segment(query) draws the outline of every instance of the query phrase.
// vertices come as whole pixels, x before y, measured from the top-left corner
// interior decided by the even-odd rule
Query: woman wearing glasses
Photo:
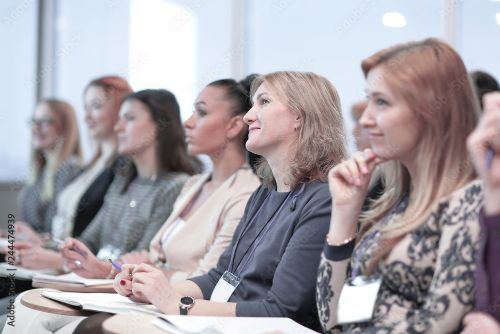
[[[38,103],[30,120],[32,136],[31,166],[29,180],[27,184],[22,190],[19,196],[19,204],[20,218],[16,225],[18,240],[22,240],[26,230],[26,241],[31,241],[31,237],[36,235],[28,232],[32,229],[40,233],[49,232],[51,228],[52,217],[49,213],[54,211],[55,199],[62,190],[80,171],[81,152],[79,134],[75,113],[73,107],[64,101],[53,99],[47,99]]]

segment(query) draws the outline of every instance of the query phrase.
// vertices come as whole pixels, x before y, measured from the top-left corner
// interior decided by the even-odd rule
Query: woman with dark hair
[[[187,153],[179,107],[175,96],[167,90],[142,90],[126,96],[121,105],[120,118],[115,127],[118,139],[118,153],[130,158],[121,168],[106,194],[103,205],[93,220],[78,239],[68,238],[63,246],[66,266],[76,272],[84,271],[97,277],[107,277],[111,272],[111,265],[107,259],[116,259],[121,255],[131,251],[147,249],[152,238],[171,213],[176,199],[188,177],[198,168],[194,160]],[[26,309],[19,304],[22,293],[16,300],[16,315],[27,324],[37,323],[45,328],[29,329],[26,332],[52,332],[72,321],[75,317],[64,317]],[[18,327],[5,326],[4,334],[12,330],[17,333],[22,329]]]
[[[129,95],[123,100],[120,111],[120,119],[115,126],[118,138],[118,150],[120,154],[129,156],[130,160],[126,163],[106,194],[104,205],[91,223],[78,239],[68,239],[63,248],[67,250],[76,248],[90,254],[85,257],[75,251],[65,251],[68,268],[77,272],[80,268],[99,276],[107,276],[111,265],[107,259],[117,259],[121,255],[131,251],[147,249],[152,238],[172,211],[173,205],[188,175],[194,174],[196,168],[191,157],[187,153],[183,128],[181,124],[179,107],[175,95],[165,90],[144,90]]]
[[[483,106],[483,96],[491,92],[500,91],[500,86],[498,82],[492,75],[488,73],[483,71],[478,70],[470,72],[470,76],[474,85],[475,90],[482,110]]]

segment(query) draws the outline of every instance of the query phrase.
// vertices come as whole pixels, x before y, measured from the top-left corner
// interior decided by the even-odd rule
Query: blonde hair
[[[300,115],[301,124],[290,163],[289,174],[289,187],[294,190],[299,184],[317,180],[326,181],[328,172],[331,168],[346,157],[345,135],[339,95],[329,80],[314,73],[306,72],[279,71],[257,77],[252,84],[251,95],[252,97],[260,85],[265,82],[278,96],[281,102],[287,106],[290,112]],[[267,162],[263,158],[257,165],[257,173],[267,186],[273,186],[275,181]]]
[[[427,220],[431,212],[437,205],[439,201],[472,180],[476,176],[465,145],[467,136],[474,128],[478,120],[479,110],[465,66],[459,55],[449,46],[443,42],[432,38],[417,42],[397,45],[380,51],[363,61],[361,66],[365,76],[376,67],[382,71],[382,78],[389,88],[407,104],[418,118],[427,125],[423,127],[422,138],[416,150],[417,174],[410,190],[410,174],[400,162],[392,161],[381,165],[381,173],[386,191],[380,198],[372,203],[370,210],[361,216],[362,232],[366,232],[374,223],[381,220],[402,198],[406,193],[410,193],[410,201],[405,211],[398,220],[381,228],[382,237],[385,241],[378,255],[379,259],[389,251],[393,245],[408,233],[418,227]]]
[[[60,165],[70,157],[82,158],[82,153],[80,143],[79,129],[77,123],[75,111],[71,105],[64,101],[56,99],[43,99],[37,105],[46,104],[51,111],[54,117],[54,121],[57,125],[59,131],[59,135],[54,154],[48,162],[42,150],[36,149],[32,149],[32,177],[29,183],[34,183],[36,179],[42,176],[44,177],[43,182],[41,196],[41,200],[45,202],[52,200],[54,191],[54,180],[55,174]],[[44,175],[41,174],[45,168]]]

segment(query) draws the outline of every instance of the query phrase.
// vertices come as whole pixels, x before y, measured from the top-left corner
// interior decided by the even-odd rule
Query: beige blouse
[[[182,212],[191,201],[198,193],[209,178],[210,174],[195,175],[188,180],[174,205],[173,212],[152,240],[150,246],[150,260],[155,263],[159,257],[164,256],[169,268],[178,271],[170,278],[171,282],[175,282],[206,273],[210,269],[215,266],[221,254],[230,243],[235,229],[243,215],[246,204],[250,196],[261,183],[249,167],[245,166],[237,171],[218,187],[212,195],[208,198],[185,220],[183,224],[162,248],[160,242],[169,227],[176,222]]]

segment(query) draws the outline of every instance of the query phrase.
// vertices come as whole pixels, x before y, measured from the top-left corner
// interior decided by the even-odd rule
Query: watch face
[[[193,304],[194,304],[194,299],[191,297],[182,297],[180,301],[181,304],[184,305],[189,306]]]

